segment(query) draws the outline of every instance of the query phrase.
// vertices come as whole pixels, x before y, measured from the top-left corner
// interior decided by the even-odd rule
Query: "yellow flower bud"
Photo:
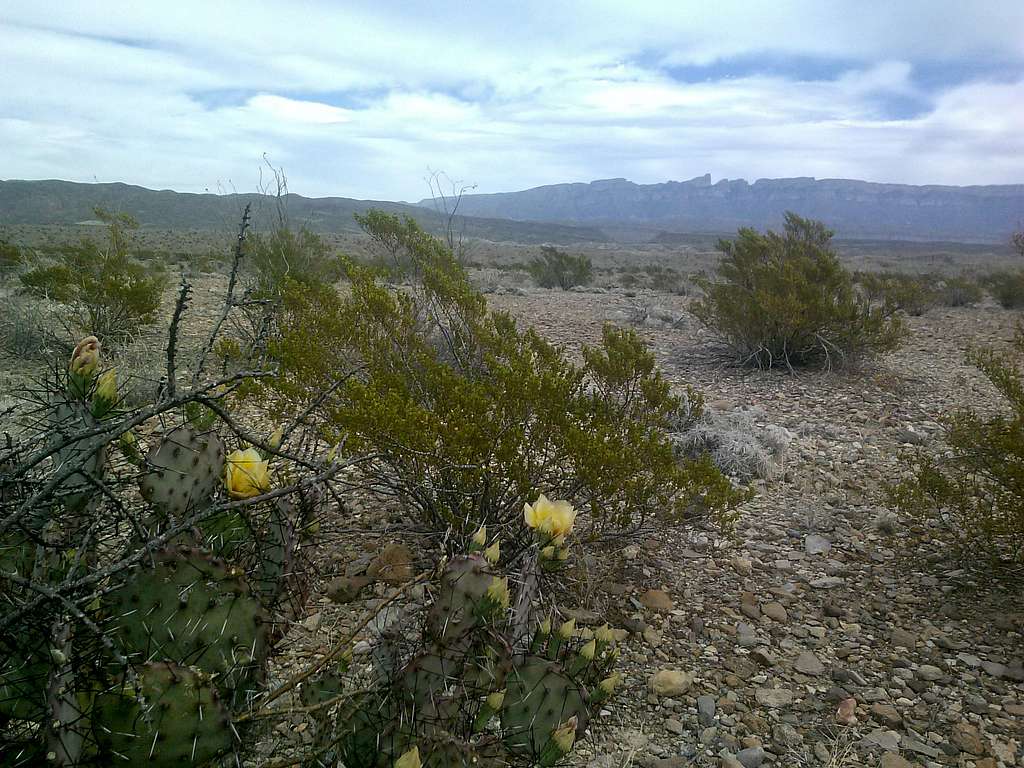
[[[100,348],[100,343],[96,336],[88,336],[80,341],[76,346],[73,352],[69,366],[69,371],[73,374],[86,378],[92,376],[99,364]]]
[[[493,577],[492,581],[486,592],[486,598],[495,604],[507,609],[509,607],[510,599],[508,584],[508,578]]]
[[[504,690],[492,693],[486,698],[486,703],[488,707],[496,712],[501,710],[505,699],[506,692]]]
[[[568,754],[571,750],[574,744],[578,722],[576,717],[574,716],[552,731],[551,738],[552,742],[562,755]]]
[[[546,635],[550,634],[552,621],[550,616],[548,616],[540,623],[538,629],[542,635]]]
[[[500,557],[500,546],[498,541],[496,540],[491,546],[484,550],[483,554],[486,560],[492,565],[496,565]]]
[[[422,763],[419,756],[418,747],[414,746],[400,756],[393,764],[393,768],[421,768]]]
[[[487,529],[486,525],[482,525],[473,536],[471,540],[473,544],[481,548],[482,548],[486,545],[487,533]]]
[[[563,548],[556,548],[556,559],[559,561],[564,561],[568,559],[569,553],[567,549]]]
[[[592,639],[581,648],[579,652],[580,656],[587,661],[593,660],[596,652],[596,640]]]
[[[574,633],[576,625],[575,618],[572,618],[562,624],[558,629],[558,636],[563,640],[569,639]]]
[[[540,549],[539,555],[540,559],[545,560],[551,560],[555,559],[557,555],[556,549],[553,545],[549,545]]]
[[[97,380],[97,385],[95,393],[95,397],[112,403],[117,400],[117,376],[115,368],[111,368],[99,376]]]
[[[614,640],[614,634],[607,623],[595,630],[594,637],[600,643],[604,645],[612,643]]]
[[[269,448],[275,451],[279,449],[283,439],[283,428],[279,425],[271,434],[267,440],[267,444]]]
[[[566,537],[565,535],[560,535],[551,540],[551,544],[558,548],[563,547],[565,543]]]
[[[326,456],[326,463],[331,464],[334,462],[338,448],[337,444],[330,448]]]
[[[237,499],[251,498],[269,490],[271,486],[268,469],[268,462],[262,458],[255,448],[251,448],[244,450],[236,450],[226,458],[224,482],[230,496]]]
[[[621,682],[621,676],[619,673],[615,673],[601,680],[598,687],[602,693],[606,696],[612,695]]]

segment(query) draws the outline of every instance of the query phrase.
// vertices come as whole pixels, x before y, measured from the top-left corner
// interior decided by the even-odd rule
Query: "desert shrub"
[[[649,286],[654,290],[682,296],[687,295],[687,286],[684,277],[675,268],[658,265],[647,265],[644,269],[648,276]]]
[[[940,295],[936,287],[936,279],[927,275],[915,275],[893,272],[860,272],[854,275],[855,283],[871,304],[902,311],[911,316],[921,316],[939,301]]]
[[[345,450],[368,457],[360,469],[377,492],[399,498],[433,529],[472,530],[482,523],[508,527],[521,515],[524,502],[541,490],[571,500],[588,511],[594,529],[639,527],[656,515],[678,521],[699,510],[726,517],[742,497],[705,457],[679,462],[665,431],[681,405],[636,334],[606,326],[601,345],[583,350],[583,365],[574,364],[531,329],[521,330],[508,314],[488,311],[483,296],[471,287],[465,271],[442,242],[422,232],[414,222],[376,213],[363,226],[418,278],[404,289],[389,288],[371,269],[349,266],[350,291],[343,297],[328,287],[286,291],[279,335],[272,347],[280,362],[280,372],[261,395],[276,398],[282,411],[306,410],[323,415],[327,439],[344,441]],[[333,396],[317,404],[309,382],[330,382]]]
[[[4,311],[0,315],[0,352],[4,357],[25,361],[38,361],[49,358],[56,351],[70,351],[74,343],[61,327],[59,314],[50,303],[29,296],[12,296],[6,298]]]
[[[591,260],[585,255],[573,256],[552,246],[541,246],[541,254],[531,260],[526,269],[539,287],[567,290],[573,287],[589,285],[593,279],[593,270]]]
[[[892,489],[893,502],[902,510],[937,524],[937,530],[964,554],[983,555],[990,559],[1024,563],[1024,365],[1024,330],[1019,329],[1012,348],[1006,355],[990,350],[970,352],[969,358],[985,375],[1007,402],[1009,413],[985,419],[968,410],[957,411],[945,419],[947,450],[937,456],[922,450],[912,456],[913,477]]]
[[[947,307],[961,307],[970,306],[984,300],[984,291],[981,285],[975,280],[965,275],[944,278],[937,286],[938,302]]]
[[[55,262],[37,267],[20,276],[23,286],[33,296],[50,299],[70,307],[73,322],[81,332],[91,333],[103,339],[122,339],[154,321],[160,305],[166,279],[162,269],[154,263],[143,265],[130,255],[130,232],[139,226],[128,214],[112,214],[100,208],[94,212],[107,226],[107,241],[102,247],[92,240],[65,247],[58,254]]]
[[[992,296],[1004,309],[1017,309],[1024,308],[1024,270],[1008,270],[991,274],[985,279],[984,284]]]
[[[740,229],[736,241],[719,241],[719,248],[724,254],[715,280],[703,278],[697,281],[706,295],[692,306],[694,314],[723,339],[738,362],[767,368],[775,365],[839,367],[853,364],[865,356],[895,348],[903,335],[902,325],[888,307],[874,307],[855,290],[851,275],[843,268],[829,244],[833,233],[822,224],[787,212],[784,233],[761,233],[749,228]]]
[[[343,273],[341,260],[321,237],[304,226],[296,230],[283,225],[264,235],[256,235],[251,238],[248,255],[249,265],[255,276],[258,289],[261,294],[276,297],[280,295],[287,280],[303,285],[330,284],[338,280]]]
[[[25,256],[19,247],[3,239],[0,239],[0,276],[13,272],[22,266],[25,261]]]

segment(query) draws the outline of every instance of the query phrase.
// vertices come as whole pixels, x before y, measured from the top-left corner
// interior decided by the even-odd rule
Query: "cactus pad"
[[[447,566],[442,577],[437,596],[427,616],[427,633],[429,638],[440,643],[452,642],[464,636],[481,623],[480,607],[484,597],[493,580],[493,571],[481,555],[465,555],[453,559]]]
[[[140,479],[140,490],[143,497],[165,513],[179,517],[192,510],[207,505],[218,483],[224,466],[225,454],[222,442],[214,432],[199,433],[188,426],[181,426],[166,433],[160,443],[151,450],[147,456],[146,463],[149,469]]]
[[[219,686],[234,693],[235,700],[242,696],[267,655],[267,621],[259,602],[252,594],[241,572],[200,550],[183,547],[168,547],[153,554],[154,567],[142,567],[124,584],[107,596],[104,608],[126,653],[136,661],[170,660],[185,665],[193,665],[210,674],[216,674]]]
[[[518,659],[506,683],[506,694],[501,714],[501,722],[506,747],[514,753],[536,758],[542,754],[553,730],[573,716],[577,717],[577,736],[582,735],[589,718],[588,693],[564,672],[559,664],[537,656],[527,656]]]
[[[195,670],[172,663],[160,662],[143,665],[137,676],[140,689],[136,692],[125,689],[97,695],[93,713],[94,735],[106,765],[145,766],[176,768],[180,766],[201,765],[232,750],[233,738],[227,710],[220,701],[214,686],[208,677]]]

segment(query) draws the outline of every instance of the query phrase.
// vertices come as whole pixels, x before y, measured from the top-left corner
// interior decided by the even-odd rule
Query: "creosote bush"
[[[766,368],[778,365],[833,368],[851,365],[870,355],[896,348],[903,336],[903,327],[890,306],[875,307],[856,292],[851,275],[843,268],[829,244],[833,233],[822,224],[787,212],[783,234],[770,231],[763,234],[748,228],[740,229],[736,240],[718,242],[724,255],[716,279],[699,279],[698,283],[706,295],[692,306],[696,317],[721,337],[738,363]]]
[[[1024,308],[1024,270],[993,272],[985,281],[985,285],[995,300],[1005,309],[1017,309]]]
[[[94,214],[107,226],[107,241],[102,246],[91,240],[62,248],[55,262],[37,267],[20,277],[26,291],[39,298],[51,299],[69,307],[74,325],[79,332],[91,333],[103,339],[119,340],[134,333],[142,326],[152,323],[159,308],[166,281],[162,268],[153,262],[143,265],[131,255],[131,232],[139,226],[128,214],[114,214],[97,207]]]
[[[262,295],[279,297],[287,280],[303,285],[331,284],[339,279],[343,272],[341,259],[332,252],[328,244],[318,235],[305,227],[295,230],[282,225],[266,235],[253,235],[248,245],[250,268],[255,274],[258,289]]]
[[[324,418],[326,439],[343,442],[346,452],[372,457],[363,467],[377,492],[398,498],[434,529],[472,530],[482,523],[508,526],[538,489],[569,499],[587,511],[593,530],[636,528],[655,516],[679,521],[692,514],[710,512],[725,520],[743,497],[707,458],[678,462],[666,434],[681,404],[655,366],[653,357],[634,333],[606,326],[600,346],[583,350],[583,365],[575,364],[531,329],[520,329],[508,314],[490,311],[446,246],[413,222],[377,212],[361,219],[369,235],[412,277],[410,286],[395,289],[382,281],[376,271],[349,264],[349,289],[343,297],[329,287],[287,290],[277,338],[271,346],[280,364],[279,375],[264,385],[260,396],[274,398],[282,411],[305,409]],[[310,382],[331,382],[331,396],[317,402]]]
[[[589,285],[593,279],[593,271],[591,260],[585,255],[573,256],[552,246],[541,246],[541,254],[531,260],[527,266],[527,270],[539,287],[567,290],[573,287]]]
[[[1019,328],[1012,348],[1006,355],[990,350],[973,350],[968,357],[985,375],[1007,402],[1010,413],[985,419],[967,410],[956,411],[945,419],[948,450],[936,456],[922,450],[913,455],[914,477],[893,488],[893,501],[901,510],[938,524],[937,530],[964,554],[984,557],[986,561],[1024,563],[1024,329]]]
[[[859,272],[854,277],[856,284],[871,304],[904,312],[911,316],[921,316],[939,302],[940,296],[936,278],[928,275],[915,275],[893,272]]]
[[[975,280],[965,275],[955,277],[947,277],[939,282],[937,290],[939,303],[948,307],[965,307],[981,302],[984,297],[984,291],[981,285]]]

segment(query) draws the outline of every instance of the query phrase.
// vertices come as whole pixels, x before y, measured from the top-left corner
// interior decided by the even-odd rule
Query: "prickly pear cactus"
[[[225,463],[225,451],[221,441],[214,431],[199,432],[187,425],[175,428],[162,437],[161,442],[150,451],[146,459],[149,470],[140,478],[140,490],[143,498],[165,513],[179,518],[187,512],[204,507],[208,504],[218,484]]]
[[[589,695],[582,685],[566,674],[561,664],[536,656],[526,656],[518,659],[508,679],[501,719],[505,745],[515,754],[538,758],[543,754],[555,729],[573,717],[577,718],[577,734],[582,735],[589,719]]]
[[[484,616],[481,612],[481,605],[494,579],[494,571],[481,555],[473,554],[455,558],[449,563],[443,574],[436,598],[427,616],[427,635],[438,643],[449,643],[464,636],[483,622]]]
[[[61,446],[52,455],[55,471],[59,473],[66,466],[80,466],[80,470],[72,474],[62,483],[60,492],[65,508],[74,513],[82,512],[97,504],[99,496],[96,491],[96,484],[102,480],[106,453],[106,445],[90,448],[84,442]],[[62,443],[70,436],[95,429],[99,423],[89,410],[87,404],[65,398],[57,402],[50,413],[51,439],[56,443]]]
[[[106,596],[103,609],[126,655],[134,662],[169,660],[182,665],[192,665],[207,673],[216,675],[218,686],[233,705],[243,702],[247,693],[259,680],[268,649],[268,620],[258,599],[254,596],[241,572],[203,551],[185,547],[168,547],[153,554],[153,566],[142,567],[120,587]]]
[[[156,662],[143,665],[136,676],[139,688],[133,691],[128,684],[96,697],[92,717],[95,738],[105,765],[150,766],[157,768],[202,765],[233,750],[234,746],[228,712],[209,676],[192,668],[169,662]]]

